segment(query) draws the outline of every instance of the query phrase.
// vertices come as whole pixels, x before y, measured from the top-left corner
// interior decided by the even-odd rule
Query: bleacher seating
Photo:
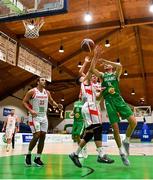
[[[29,126],[24,123],[20,123],[20,133],[31,133],[31,130]]]

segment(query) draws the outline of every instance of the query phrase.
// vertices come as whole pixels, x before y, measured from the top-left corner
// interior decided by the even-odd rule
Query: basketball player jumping
[[[115,161],[111,159],[105,154],[104,153],[102,147],[102,141],[101,137],[102,133],[101,115],[99,112],[96,102],[96,94],[95,89],[90,81],[91,75],[92,74],[88,71],[84,77],[83,75],[80,79],[81,85],[82,99],[84,103],[83,107],[82,108],[82,113],[84,118],[85,124],[86,130],[85,128],[85,133],[83,138],[80,142],[77,150],[73,153],[69,155],[69,156],[76,166],[81,167],[82,167],[82,165],[79,160],[79,158],[78,156],[82,149],[92,138],[94,135],[94,141],[97,148],[98,156],[98,157],[97,161],[100,163],[112,163]],[[89,61],[86,57],[85,60],[85,61],[82,67],[82,72],[83,70]],[[96,54],[95,57],[93,58],[96,58]]]
[[[42,162],[40,157],[44,147],[44,144],[46,133],[48,129],[48,123],[47,114],[46,114],[48,106],[48,102],[52,105],[56,107],[60,110],[62,109],[62,105],[61,104],[57,104],[52,98],[50,92],[45,89],[46,82],[45,78],[41,78],[43,77],[37,79],[37,87],[34,88],[28,91],[25,96],[23,100],[23,104],[30,114],[29,115],[29,124],[31,128],[32,134],[33,132],[33,137],[29,145],[28,153],[25,158],[25,163],[27,166],[31,166],[32,165],[31,158],[31,153],[37,142],[38,142],[37,150],[37,154],[34,160],[34,162],[37,166],[41,166],[45,164]]]
[[[129,141],[132,134],[137,124],[136,120],[130,108],[125,102],[121,96],[120,93],[119,86],[119,82],[120,76],[122,72],[122,65],[119,63],[115,63],[107,60],[101,59],[101,61],[104,65],[105,73],[101,72],[94,68],[97,61],[94,58],[91,64],[91,72],[95,74],[98,77],[102,79],[101,87],[105,88],[102,93],[103,97],[105,100],[105,104],[110,123],[111,123],[113,129],[114,135],[115,140],[119,149],[119,152],[124,165],[128,166],[131,164],[130,163],[127,156],[129,155]],[[129,123],[129,125],[126,132],[126,137],[124,141],[122,143],[121,141],[119,132],[119,128],[118,124],[120,120],[118,115],[120,115],[122,119],[127,119]],[[97,52],[98,50],[99,57],[99,59],[103,52],[101,46],[97,46],[96,51]],[[116,71],[113,71],[113,68],[116,68]]]

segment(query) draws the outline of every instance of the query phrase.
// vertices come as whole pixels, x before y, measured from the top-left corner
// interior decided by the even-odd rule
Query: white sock
[[[80,151],[81,153],[82,148],[79,146],[75,153],[77,155],[79,155]]]
[[[36,154],[36,158],[40,158],[41,156],[41,154]]]
[[[119,153],[121,154],[125,154],[125,151],[123,145],[121,145],[121,147],[119,149]]]
[[[98,147],[97,150],[98,153],[100,157],[103,157],[104,155],[104,151],[102,147]]]
[[[126,137],[124,140],[124,142],[130,143],[130,137]]]

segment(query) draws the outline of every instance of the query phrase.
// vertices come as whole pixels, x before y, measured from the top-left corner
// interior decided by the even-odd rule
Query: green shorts
[[[73,125],[72,132],[72,136],[81,136],[83,133],[85,127],[84,126],[84,121],[77,121],[79,122],[74,122]]]
[[[133,113],[131,109],[125,102],[123,98],[119,95],[117,96],[110,96],[105,99],[105,103],[107,112],[109,119],[110,123],[112,124],[117,122],[121,122],[120,121],[119,115],[122,119],[128,119],[132,114],[133,116]]]

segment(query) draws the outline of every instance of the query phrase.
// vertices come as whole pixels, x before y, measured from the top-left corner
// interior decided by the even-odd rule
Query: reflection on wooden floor
[[[0,151],[0,159],[1,163],[0,174],[0,179],[46,179],[81,179],[85,178],[90,179],[153,179],[152,163],[153,157],[153,143],[131,143],[130,154],[129,158],[131,165],[128,167],[124,166],[121,160],[120,156],[118,156],[118,150],[116,146],[115,142],[103,143],[105,153],[110,154],[115,161],[113,164],[109,164],[97,163],[96,148],[93,142],[90,142],[87,147],[89,155],[87,159],[82,159],[80,160],[83,166],[81,169],[75,166],[68,156],[72,152],[76,150],[78,144],[74,143],[67,142],[65,143],[46,143],[44,149],[43,153],[42,158],[45,164],[44,166],[39,168],[34,165],[31,167],[26,167],[24,164],[24,158],[23,154],[26,154],[28,150],[28,144],[16,145],[14,150],[7,152],[5,146],[1,146]],[[33,160],[37,149],[35,148],[33,152],[32,159]]]
[[[46,143],[44,149],[43,153],[46,154],[68,154],[76,150],[78,144],[74,143],[66,142],[68,143]],[[142,143],[138,142],[140,143],[131,143],[130,146],[130,155],[142,155],[144,154],[149,155],[153,155],[153,143]],[[1,146],[0,149],[0,154],[1,158],[3,156],[17,155],[26,154],[28,150],[28,144],[25,144],[21,145],[16,145],[14,150],[9,151],[11,152],[6,152],[5,145]],[[118,149],[115,143],[115,142],[111,143],[103,143],[104,150],[107,154],[118,155]],[[88,154],[95,155],[97,154],[96,149],[94,142],[91,142],[87,144]],[[33,151],[33,153],[36,153],[36,147]]]

